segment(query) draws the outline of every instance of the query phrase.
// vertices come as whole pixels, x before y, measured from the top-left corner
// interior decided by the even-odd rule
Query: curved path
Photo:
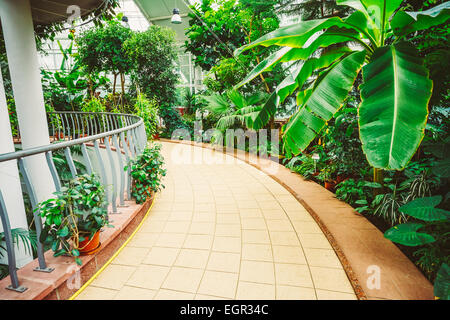
[[[357,299],[340,262],[323,233],[305,208],[283,187],[271,178],[257,169],[233,157],[215,151],[182,144],[163,143],[163,153],[168,173],[164,181],[166,188],[159,194],[147,220],[137,234],[109,266],[79,295],[77,299]]]

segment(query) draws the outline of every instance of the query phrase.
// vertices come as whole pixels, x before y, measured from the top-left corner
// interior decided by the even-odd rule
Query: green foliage
[[[221,93],[230,89],[243,79],[248,70],[257,64],[271,53],[271,49],[263,48],[257,48],[237,58],[233,56],[233,51],[237,48],[257,39],[264,34],[275,30],[279,25],[279,19],[275,11],[275,1],[244,0],[245,1],[223,0],[218,1],[204,0],[191,6],[189,25],[185,32],[188,39],[185,43],[186,52],[190,52],[194,57],[195,65],[206,71],[210,71],[205,83],[210,90]],[[263,85],[265,90],[269,91],[280,80],[284,73],[280,66],[263,77],[258,77],[252,84],[247,86],[247,93],[256,88],[260,90]]]
[[[164,163],[164,159],[160,153],[161,145],[155,145],[152,147],[147,147],[140,156],[139,155],[126,166],[124,170],[130,169],[133,181],[132,190],[132,196],[136,199],[136,203],[140,204],[144,202],[156,192],[165,186],[161,183],[162,177],[166,176],[166,171],[163,167]]]
[[[134,113],[142,118],[144,121],[147,137],[150,138],[157,133],[158,125],[158,105],[156,99],[151,100],[151,101],[146,98],[144,94],[140,94],[137,98],[136,102],[134,106]]]
[[[44,226],[41,234],[40,241],[51,246],[55,256],[66,255],[74,257],[77,264],[81,264],[79,249],[79,243],[86,239],[91,239],[103,226],[110,226],[107,217],[107,202],[105,198],[105,190],[97,176],[93,175],[81,175],[73,179],[58,192],[54,193],[55,197],[42,202],[38,206],[37,210],[44,221]]]
[[[178,81],[178,75],[176,71],[177,49],[175,42],[175,34],[172,29],[155,25],[151,25],[147,31],[135,33],[130,39],[125,42],[124,47],[132,62],[132,78],[135,84],[139,86],[141,92],[145,94],[149,99],[156,99],[160,105],[172,105],[175,101],[175,87]]]
[[[90,99],[84,102],[81,108],[82,111],[85,112],[105,112],[106,110],[105,106],[101,99],[93,97],[93,98]]]
[[[36,252],[37,244],[36,232],[32,230],[28,230],[21,228],[15,228],[11,229],[11,233],[14,245],[24,244],[23,245],[26,253],[31,255]],[[0,232],[0,257],[6,256],[7,252],[5,241],[5,236],[4,232]]]
[[[125,74],[129,72],[131,68],[131,62],[123,46],[126,41],[132,37],[133,31],[120,23],[118,18],[106,21],[106,25],[87,29],[77,38],[79,60],[82,65],[86,67],[88,73],[103,72],[110,72],[114,74],[120,73]]]
[[[184,129],[189,130],[189,128],[183,120],[179,112],[169,105],[165,104],[161,104],[159,111],[159,116],[163,119],[164,123],[164,129],[162,133],[162,137],[171,138],[173,131],[180,129]]]
[[[316,81],[304,88],[304,73],[298,71],[295,79],[286,79],[290,93],[298,88],[297,101],[300,107],[283,130],[284,147],[288,156],[295,155],[305,150],[342,106],[345,99],[354,86],[360,70],[363,66],[362,101],[359,108],[359,121],[360,135],[364,151],[370,164],[377,168],[400,170],[404,168],[415,153],[423,137],[428,113],[427,108],[431,93],[431,83],[423,61],[413,47],[405,42],[403,36],[409,32],[411,25],[411,20],[405,20],[394,26],[402,32],[391,32],[390,18],[395,19],[395,14],[402,1],[362,1],[338,0],[336,4],[349,6],[356,11],[344,19],[337,17],[305,21],[278,29],[237,50],[236,54],[240,54],[261,46],[267,47],[274,46],[282,47],[278,52],[261,62],[254,70],[246,81],[282,63],[306,60],[297,68],[302,68],[314,59],[330,51],[331,46],[343,46],[350,41],[358,43],[359,49],[347,47],[350,53],[340,55],[328,66],[321,64],[309,63]],[[413,18],[414,30],[432,27],[448,20],[450,3],[448,2],[432,12],[408,13]],[[265,121],[275,114],[276,108],[262,109]],[[309,43],[311,37],[321,30],[326,30]],[[380,86],[379,77],[384,79],[385,86]],[[426,16],[427,19],[417,20],[417,16]],[[366,7],[377,8],[369,13]],[[285,96],[276,91],[280,99]],[[412,105],[405,101],[413,101]]]
[[[422,257],[416,262],[425,270],[427,274],[435,278],[435,296],[444,299],[448,299],[449,295],[449,281],[448,272],[449,254],[450,216],[450,212],[437,207],[443,200],[442,196],[436,196],[434,197],[419,198],[408,203],[399,208],[399,211],[419,222],[409,222],[395,226],[385,232],[384,236],[394,242],[407,246],[423,246],[414,253]],[[439,266],[441,266],[440,270],[438,271]]]

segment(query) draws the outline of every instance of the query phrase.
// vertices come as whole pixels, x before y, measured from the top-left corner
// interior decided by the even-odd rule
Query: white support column
[[[20,179],[17,164],[15,160],[0,163],[0,189],[2,193],[10,222],[12,228],[19,228],[28,229],[27,221],[22,194]],[[0,68],[0,154],[7,153],[15,151],[12,135],[3,81],[2,74]],[[24,247],[19,244],[16,254],[16,263],[19,268],[32,260],[32,256],[24,253]],[[7,256],[6,253],[0,263],[6,264]],[[0,222],[0,232],[4,231]]]
[[[50,144],[41,80],[30,4],[29,0],[0,0],[0,13],[13,89],[23,149]],[[55,190],[54,184],[43,154],[25,158],[39,202],[48,199]]]

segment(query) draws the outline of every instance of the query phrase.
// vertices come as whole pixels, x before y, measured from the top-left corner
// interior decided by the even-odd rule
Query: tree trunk
[[[125,78],[123,73],[120,73],[121,83],[121,102],[122,114],[124,111],[124,101],[125,85]]]
[[[384,178],[383,169],[373,168],[373,181],[383,186],[384,180]],[[382,188],[379,189],[374,189],[374,194],[375,196],[382,193]]]

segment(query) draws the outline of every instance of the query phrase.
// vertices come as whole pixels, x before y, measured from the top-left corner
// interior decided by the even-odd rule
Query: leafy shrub
[[[164,159],[160,153],[161,145],[155,145],[152,147],[147,147],[142,154],[136,157],[136,159],[130,161],[129,165],[124,168],[126,170],[130,169],[133,181],[132,190],[132,196],[136,198],[136,203],[141,204],[151,197],[153,193],[158,191],[165,186],[161,182],[162,177],[166,175],[166,171],[163,167],[164,163]]]
[[[134,108],[135,114],[139,116],[144,120],[146,131],[148,138],[150,138],[157,133],[158,125],[158,105],[156,99],[148,100],[144,94],[140,94],[137,98]]]
[[[81,265],[79,246],[80,242],[93,237],[95,233],[105,226],[110,226],[107,217],[107,202],[105,196],[105,190],[97,176],[93,175],[81,175],[73,179],[58,192],[53,193],[57,197],[41,202],[38,206],[37,210],[44,219],[44,227],[40,237],[41,242],[51,245],[55,257],[65,255],[74,257],[77,264]]]
[[[104,112],[106,111],[105,107],[103,103],[100,99],[96,98],[91,98],[83,103],[81,110],[84,112]]]
[[[420,198],[405,204],[398,209],[403,214],[411,217],[414,221],[409,222],[394,226],[385,232],[384,236],[388,239],[399,244],[412,247],[419,246],[425,246],[416,251],[415,255],[423,256],[416,262],[427,271],[428,275],[436,278],[435,285],[435,296],[446,300],[450,299],[450,277],[448,264],[450,259],[449,251],[450,217],[450,212],[437,207],[442,201],[442,196]]]

